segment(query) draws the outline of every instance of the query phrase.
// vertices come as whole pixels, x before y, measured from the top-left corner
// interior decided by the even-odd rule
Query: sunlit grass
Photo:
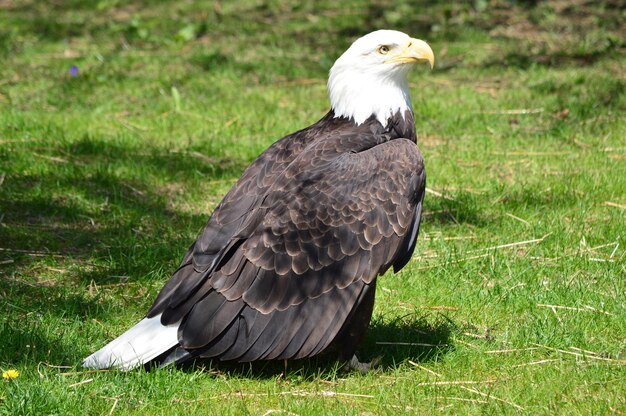
[[[476,2],[472,5],[336,3],[176,2],[19,2],[0,3],[0,166],[0,371],[18,370],[19,376],[0,383],[0,414],[177,414],[184,413],[407,414],[441,413],[458,414],[612,414],[626,411],[625,303],[626,147],[623,40],[619,10],[610,2],[585,6]],[[422,231],[413,260],[400,274],[381,277],[371,330],[359,353],[365,361],[382,355],[381,370],[365,375],[341,373],[338,362],[323,358],[291,363],[284,378],[281,363],[215,367],[211,362],[180,369],[122,372],[85,372],[78,363],[141,318],[210,213],[248,164],[274,140],[317,121],[328,109],[324,80],[331,64],[356,36],[379,27],[394,27],[431,42],[439,64],[432,73],[421,67],[410,77],[420,146],[427,162],[428,185]]]

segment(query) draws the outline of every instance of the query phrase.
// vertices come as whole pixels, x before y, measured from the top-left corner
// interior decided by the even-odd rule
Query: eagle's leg
[[[346,371],[357,370],[362,373],[366,373],[377,365],[381,358],[374,359],[371,363],[363,363],[359,362],[355,354],[358,346],[365,336],[370,322],[373,310],[375,297],[376,280],[373,280],[370,284],[366,285],[357,302],[357,305],[351,313],[346,321],[346,323],[333,342],[336,349],[339,353],[341,361],[345,359],[346,363],[343,368]]]

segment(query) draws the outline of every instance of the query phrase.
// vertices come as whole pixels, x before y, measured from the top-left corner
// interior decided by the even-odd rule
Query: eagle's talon
[[[359,372],[364,375],[371,371],[378,368],[382,360],[382,356],[378,356],[373,359],[369,363],[365,362],[360,362],[355,354],[343,367],[342,370],[345,372],[350,372],[355,370]]]

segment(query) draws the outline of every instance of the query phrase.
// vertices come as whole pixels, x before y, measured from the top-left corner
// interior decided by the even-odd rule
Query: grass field
[[[626,81],[624,10],[618,1],[493,2],[477,1],[460,6],[437,2],[294,2],[0,1],[0,370],[17,369],[20,377],[0,383],[0,414],[299,414],[626,414]],[[357,36],[378,28],[395,28],[430,42],[438,60],[434,72],[419,67],[411,77],[420,148],[425,156],[429,186],[421,234],[413,260],[400,274],[381,277],[373,322],[359,356],[366,361],[382,355],[382,368],[366,375],[339,372],[337,363],[317,359],[291,363],[284,378],[280,363],[214,367],[209,361],[192,367],[127,372],[83,370],[80,361],[141,318],[216,204],[251,161],[274,140],[316,121],[328,110],[325,77],[334,60]]]

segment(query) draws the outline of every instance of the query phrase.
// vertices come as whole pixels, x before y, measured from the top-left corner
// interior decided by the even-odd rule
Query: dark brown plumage
[[[425,172],[422,158],[417,147],[412,113],[396,114],[385,129],[374,117],[359,126],[344,118],[335,118],[331,111],[323,119],[306,129],[285,137],[268,148],[246,171],[217,207],[201,235],[188,252],[181,266],[162,290],[148,313],[149,318],[162,313],[161,322],[166,325],[184,319],[178,331],[180,346],[173,355],[180,361],[191,356],[214,357],[224,360],[249,361],[268,359],[293,359],[313,356],[327,349],[333,342],[343,358],[351,357],[365,333],[372,313],[376,277],[393,265],[396,272],[407,263],[415,246],[425,186]]]

